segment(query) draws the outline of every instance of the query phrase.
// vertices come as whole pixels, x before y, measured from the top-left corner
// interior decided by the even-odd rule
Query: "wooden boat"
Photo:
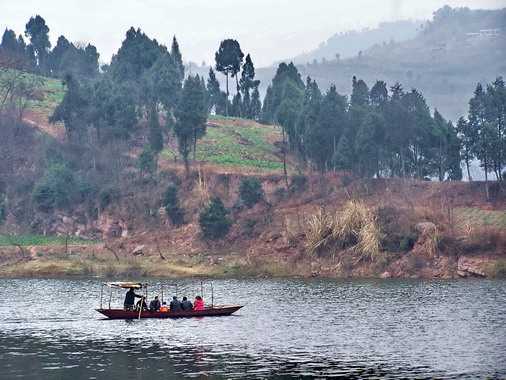
[[[178,311],[141,311],[140,313],[137,311],[125,311],[121,309],[95,309],[100,313],[111,319],[127,319],[150,318],[175,318],[213,316],[228,316],[243,307],[243,305],[216,305],[218,306],[209,307],[202,310]]]
[[[206,307],[202,310],[172,311],[164,311],[136,310],[127,310],[111,308],[111,304],[112,292],[114,288],[120,288],[127,289],[131,288],[144,290],[143,298],[148,299],[147,294],[147,284],[138,282],[109,282],[102,284],[100,302],[100,308],[94,309],[98,312],[104,315],[110,319],[130,319],[153,318],[185,318],[192,317],[215,316],[226,316],[230,315],[243,307],[243,305],[232,304],[222,305],[213,305],[214,298],[211,284],[211,305]],[[103,296],[103,290],[104,286],[110,287],[109,300],[109,305],[107,309],[102,306]],[[176,286],[176,294],[177,292],[177,284],[170,284]],[[162,287],[162,300],[163,298],[163,285]],[[203,281],[201,281],[201,290],[202,286]]]

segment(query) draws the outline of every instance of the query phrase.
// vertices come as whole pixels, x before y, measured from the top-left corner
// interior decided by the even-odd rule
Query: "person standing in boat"
[[[136,294],[133,287],[132,286],[126,294],[124,302],[124,310],[127,311],[133,311],[134,309],[135,298],[141,298],[142,296]]]
[[[184,297],[183,298],[181,304],[181,308],[184,312],[185,311],[193,310],[193,306],[192,302],[188,300],[186,296]]]
[[[160,309],[161,305],[160,301],[158,296],[156,296],[150,303],[149,307],[150,311],[158,311]]]
[[[181,311],[181,303],[178,301],[176,296],[174,296],[172,301],[171,301],[169,306],[171,311]]]
[[[204,310],[204,302],[201,296],[196,296],[194,303],[194,310]]]

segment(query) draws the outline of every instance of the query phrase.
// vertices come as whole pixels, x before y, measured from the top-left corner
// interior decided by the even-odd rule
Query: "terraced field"
[[[282,157],[278,154],[280,149],[275,146],[275,141],[282,141],[281,129],[278,127],[262,125],[253,121],[244,119],[219,116],[211,116],[208,121],[206,135],[197,143],[196,157],[198,161],[205,161],[220,166],[242,171],[256,171],[265,172],[282,171],[283,167]],[[177,149],[177,144],[173,143],[161,153],[167,157],[182,159]]]

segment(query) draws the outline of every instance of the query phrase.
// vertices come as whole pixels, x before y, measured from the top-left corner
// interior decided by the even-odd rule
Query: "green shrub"
[[[278,201],[285,197],[285,189],[284,187],[280,187],[275,190],[274,195]]]
[[[5,199],[2,197],[0,197],[0,222],[4,221],[6,219],[7,215],[7,209],[5,203]]]
[[[212,197],[210,205],[200,214],[199,222],[204,236],[206,238],[213,239],[218,239],[224,237],[228,232],[232,223],[227,216],[228,212],[219,197]]]
[[[74,171],[65,165],[59,164],[55,164],[45,170],[41,179],[36,184],[32,196],[39,209],[45,211],[49,211],[56,207],[67,207],[73,205],[82,201],[83,197],[93,191],[93,185],[81,171]]]
[[[142,175],[143,174],[151,174],[155,172],[156,168],[155,154],[148,148],[144,148],[141,152],[138,157],[138,167]]]
[[[303,190],[306,185],[307,181],[307,179],[305,175],[301,174],[293,174],[291,177],[290,186],[293,190],[298,191]]]
[[[262,186],[258,178],[252,177],[246,177],[242,182],[239,189],[239,195],[243,203],[246,207],[250,208],[261,200],[264,194]]]
[[[258,220],[254,219],[246,219],[243,224],[243,230],[244,234],[250,237],[258,234],[255,228],[258,222]]]
[[[166,212],[174,225],[178,226],[184,223],[184,210],[180,207],[180,203],[178,195],[178,186],[175,184],[170,184],[166,189],[164,193],[164,197],[162,201],[163,207],[165,208]]]
[[[120,198],[121,194],[120,190],[119,189],[116,185],[111,184],[107,184],[99,190],[98,198],[101,206],[104,207],[110,204]]]

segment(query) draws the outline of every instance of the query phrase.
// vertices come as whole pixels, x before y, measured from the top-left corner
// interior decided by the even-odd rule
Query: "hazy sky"
[[[184,59],[200,63],[204,60],[211,64],[220,41],[226,38],[238,39],[244,53],[250,53],[256,66],[266,66],[277,60],[292,57],[304,51],[312,50],[335,33],[352,29],[359,30],[365,27],[376,27],[379,22],[402,18],[420,19],[425,20],[430,19],[433,11],[447,4],[453,7],[466,6],[470,8],[506,8],[506,0],[261,0],[58,0],[0,0],[0,34],[6,28],[13,29],[18,34],[23,33],[29,18],[38,14],[44,18],[50,29],[50,36],[53,46],[61,34],[73,42],[82,41],[96,45],[103,61],[107,62],[120,46],[127,30],[132,26],[140,28],[151,38],[156,38],[159,42],[169,46],[173,35],[177,36]]]

